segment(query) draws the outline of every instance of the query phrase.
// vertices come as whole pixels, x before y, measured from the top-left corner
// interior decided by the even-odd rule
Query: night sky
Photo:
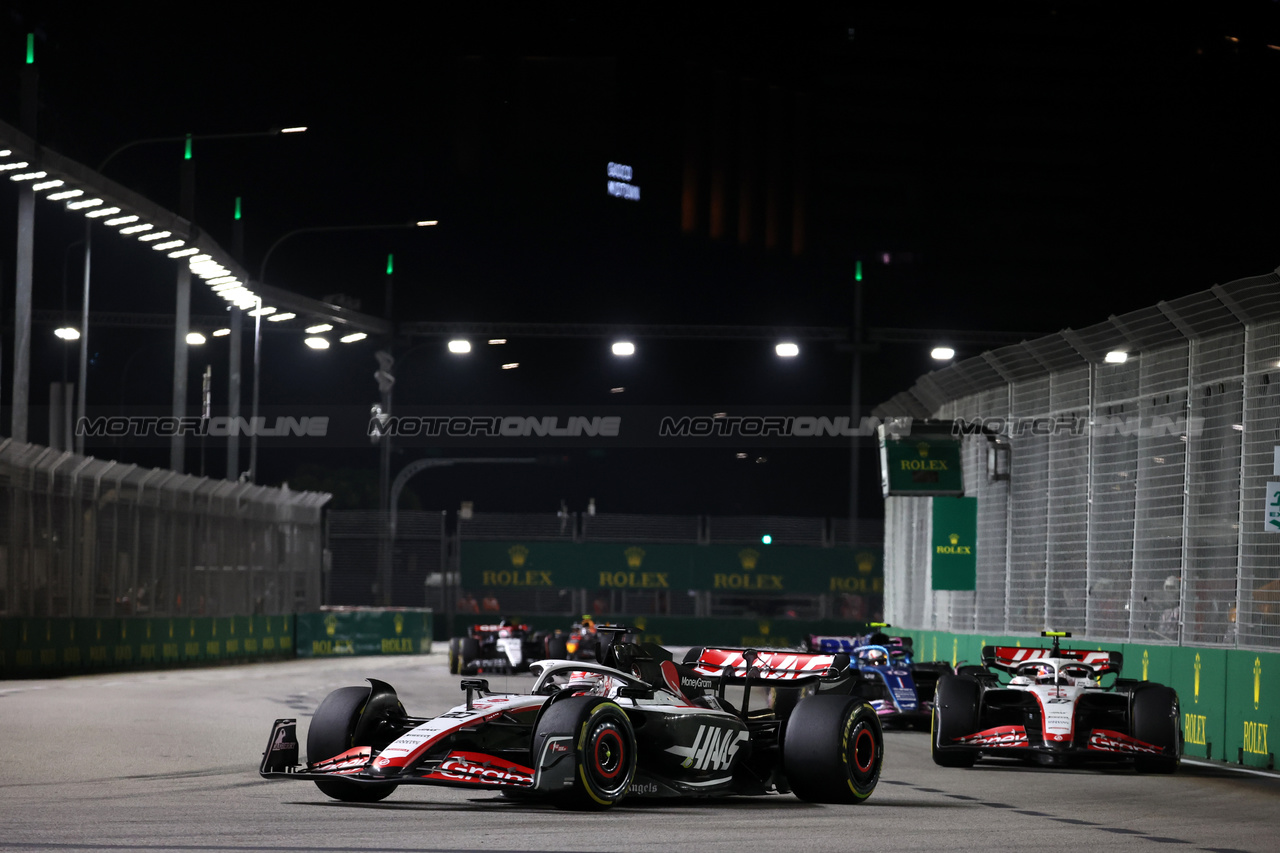
[[[296,5],[11,4],[0,29],[0,119],[18,125],[18,80],[27,32],[34,31],[41,88],[38,141],[91,167],[132,139],[308,126],[305,136],[196,142],[196,222],[229,250],[235,198],[243,198],[246,268],[255,272],[272,242],[295,227],[441,220],[435,229],[294,236],[273,252],[265,281],[316,298],[341,292],[372,314],[384,313],[386,255],[394,252],[396,321],[849,326],[855,268],[862,263],[866,326],[1041,333],[1081,326],[1278,266],[1280,3],[1238,3],[797,4],[795,10],[739,5],[482,4],[303,12]],[[764,342],[642,340],[632,362],[615,361],[601,339],[513,340],[499,356],[482,348],[463,364],[433,339],[401,342],[398,405],[847,406],[852,375],[847,347],[818,343],[781,365]],[[592,496],[602,511],[845,515],[850,452],[746,448],[566,451],[567,463],[510,471],[453,469],[417,482],[411,499],[432,510],[474,499],[479,510],[581,509]],[[375,400],[373,342],[317,354],[301,347],[301,332],[271,331],[264,349],[263,403],[366,406]],[[173,333],[102,329],[90,339],[89,407],[168,405]],[[106,235],[95,239],[94,311],[172,312],[173,264]],[[36,309],[79,308],[81,218],[43,203],[37,221]],[[376,453],[359,447],[313,456],[280,450],[263,456],[260,481],[317,487],[376,475]],[[181,144],[137,146],[111,160],[106,175],[175,210]],[[862,398],[867,411],[930,370],[926,344],[884,345],[867,357]],[[34,331],[32,401],[36,406],[77,357],[42,326]],[[191,356],[192,406],[205,362],[214,364],[215,402],[225,400],[225,341]],[[608,196],[606,163],[631,165],[639,202]],[[863,514],[875,515],[878,473],[866,452]],[[3,313],[12,316],[12,239],[3,248]],[[192,314],[219,312],[222,303],[195,287]],[[9,400],[12,329],[5,327],[2,389]],[[164,466],[168,454],[137,452],[131,460]],[[12,233],[14,204],[0,204],[0,226]],[[209,473],[223,474],[222,450],[208,456]],[[435,451],[408,447],[394,466]],[[991,347],[957,347],[962,358]]]

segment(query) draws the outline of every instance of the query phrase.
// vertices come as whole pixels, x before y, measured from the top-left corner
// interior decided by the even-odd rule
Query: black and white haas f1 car
[[[531,694],[496,693],[481,679],[462,681],[467,701],[432,719],[408,715],[391,685],[369,678],[370,687],[345,687],[330,694],[317,709],[307,733],[307,763],[300,765],[295,719],[276,720],[259,770],[265,778],[311,780],[328,796],[351,803],[380,801],[402,783],[498,790],[509,796],[544,799],[566,808],[606,809],[628,798],[704,797],[792,792],[810,802],[858,804],[870,796],[879,780],[885,742],[876,712],[846,692],[822,692],[847,682],[847,656],[735,649],[693,649],[680,665],[660,646],[616,642],[604,647],[601,661],[537,661]],[[770,709],[748,711],[751,695],[777,683],[818,688],[782,717]],[[732,686],[737,707],[724,694]]]
[[[544,633],[533,632],[528,625],[512,623],[508,618],[497,623],[473,625],[468,636],[451,638],[449,648],[449,668],[451,674],[471,675],[486,672],[510,673],[527,670],[530,662],[540,656],[544,640]]]
[[[938,684],[933,716],[932,756],[936,764],[949,767],[971,767],[979,757],[1013,757],[1050,765],[1074,765],[1103,762],[1131,763],[1138,772],[1175,773],[1182,753],[1178,696],[1173,689],[1156,683],[1118,678],[1123,661],[1121,652],[1062,649],[1059,641],[1069,633],[1044,631],[1043,636],[1052,637],[1052,648],[983,647],[983,666],[963,666],[957,675],[943,675]],[[1008,683],[1001,683],[997,672],[1009,674]],[[1112,684],[1103,685],[1106,676],[1113,676]]]

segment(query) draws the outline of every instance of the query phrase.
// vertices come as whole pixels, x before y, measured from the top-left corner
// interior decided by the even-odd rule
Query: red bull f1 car
[[[843,652],[851,655],[854,693],[874,708],[885,726],[913,726],[923,728],[930,724],[937,681],[942,675],[953,673],[953,668],[945,662],[915,662],[911,638],[889,636],[881,630],[889,625],[874,623],[875,630],[868,634],[852,636],[832,636],[810,635],[805,644],[809,652],[830,654]]]
[[[933,713],[932,756],[937,765],[966,768],[981,758],[1018,758],[1046,765],[1076,765],[1103,762],[1132,764],[1138,772],[1171,773],[1177,770],[1182,749],[1178,696],[1174,690],[1161,684],[1118,678],[1124,661],[1121,652],[1060,649],[1060,638],[1071,636],[1065,633],[1044,632],[1053,639],[1051,648],[987,646],[983,649],[983,666],[962,667],[961,674],[943,676],[939,681]]]
[[[497,790],[509,796],[540,798],[571,809],[604,809],[630,798],[711,797],[734,794],[793,793],[804,801],[860,804],[876,789],[883,759],[884,739],[875,711],[848,693],[826,690],[847,683],[848,657],[739,649],[692,649],[680,664],[661,646],[616,642],[606,646],[600,661],[537,661],[532,692],[524,694],[497,693],[482,679],[462,680],[465,702],[434,718],[415,717],[405,710],[390,684],[369,678],[369,686],[340,688],[322,701],[307,730],[306,763],[299,763],[300,745],[294,718],[276,720],[259,770],[265,778],[313,781],[324,794],[346,802],[374,802],[385,798],[400,785],[440,785]],[[817,688],[782,716],[770,709],[751,710],[750,694],[778,683]]]

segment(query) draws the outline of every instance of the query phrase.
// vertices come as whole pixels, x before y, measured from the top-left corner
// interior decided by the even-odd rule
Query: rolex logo
[[[760,553],[753,549],[748,548],[740,551],[738,555],[742,566],[744,570],[754,570],[757,565]]]
[[[329,636],[334,636],[336,632],[337,622],[337,616],[331,613],[325,617],[324,622],[326,634]]]
[[[393,620],[395,633],[398,635],[402,633],[404,624],[404,619],[403,614],[396,613]]]
[[[958,544],[959,539],[959,535],[955,533],[951,533],[948,538],[951,544],[954,545]]]
[[[646,552],[641,548],[637,546],[632,546],[624,551],[625,556],[628,567],[633,568],[640,568]]]
[[[930,445],[926,442],[921,442],[917,444],[917,451],[920,457],[927,457],[929,454]]]
[[[1253,669],[1254,680],[1253,689],[1253,697],[1255,710],[1259,708],[1260,702],[1260,688],[1261,662],[1260,657],[1256,657]]]
[[[523,567],[527,559],[529,553],[529,549],[522,545],[517,544],[508,549],[508,553],[510,557],[513,567],[518,568]]]
[[[866,552],[860,552],[855,556],[855,560],[858,572],[862,574],[867,574],[871,573],[875,565],[875,558],[873,554]]]

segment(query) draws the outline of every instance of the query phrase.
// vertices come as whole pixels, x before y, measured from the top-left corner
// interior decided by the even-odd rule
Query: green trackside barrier
[[[595,617],[597,624],[621,624],[637,630],[639,641],[672,646],[710,646],[776,648],[789,648],[801,646],[809,634],[835,635],[839,636],[865,634],[869,629],[865,623],[845,620],[805,620],[719,617],[634,616],[612,614]],[[560,629],[567,632],[575,621],[573,617],[540,615],[525,617],[514,614],[508,617],[514,622],[528,625],[535,631]],[[499,614],[455,614],[453,621],[453,636],[465,636],[475,624],[492,624],[504,617]]]
[[[1272,738],[1278,733],[1273,724],[1280,723],[1280,654],[1231,650],[1227,655],[1225,750],[1229,760],[1248,766],[1275,769],[1275,747]]]
[[[1229,756],[1225,740],[1226,730],[1226,685],[1227,651],[1223,649],[1203,649],[1178,647],[1173,649],[1172,676],[1166,683],[1178,692],[1183,720],[1184,754],[1191,757],[1233,761],[1237,756]]]
[[[1275,769],[1275,739],[1280,723],[1280,653],[1091,641],[1074,638],[1063,642],[1069,648],[1096,649],[1119,649],[1124,655],[1123,677],[1165,684],[1179,692],[1185,755],[1190,758],[1204,758],[1255,767]],[[1039,646],[1048,641],[1037,636],[1009,636],[957,635],[949,632],[892,628],[885,629],[888,634],[911,637],[918,660],[939,660],[954,664],[980,662],[982,645]]]
[[[294,617],[289,615],[218,617],[18,618],[0,619],[0,678],[30,678],[229,662],[247,662],[293,656]]]
[[[297,618],[297,657],[322,657],[397,654],[428,654],[432,649],[433,613],[428,609],[336,608],[317,613],[299,614]]]

